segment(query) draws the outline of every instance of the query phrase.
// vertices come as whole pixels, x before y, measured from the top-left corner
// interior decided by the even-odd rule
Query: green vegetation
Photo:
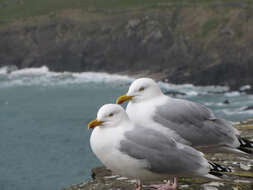
[[[203,25],[202,30],[202,36],[204,37],[210,32],[216,28],[217,28],[218,24],[218,20],[214,19],[210,19],[212,20],[209,20]]]
[[[249,178],[253,178],[253,173],[251,172],[241,172],[237,171],[237,172],[228,173],[231,175],[242,177]]]
[[[0,22],[2,23],[24,18],[49,14],[51,12],[56,12],[69,9],[79,9],[90,10],[97,9],[95,10],[106,9],[112,10],[115,9],[127,9],[145,7],[163,6],[167,4],[171,4],[171,3],[180,5],[187,4],[187,5],[191,4],[193,5],[201,3],[206,4],[218,2],[239,2],[236,0],[177,0],[119,0],[60,0],[0,0]],[[247,3],[251,2],[251,0],[241,0],[240,3]]]
[[[5,6],[0,7],[0,20],[13,20],[13,19],[29,17],[34,16],[38,16],[48,14],[51,12],[61,11],[63,10],[79,8],[84,9],[117,9],[138,7],[143,5],[144,0],[124,0],[120,1],[116,0],[23,0],[23,3],[14,2],[10,3]],[[145,0],[145,5],[150,6],[154,5],[158,2],[166,2],[166,0]],[[1,0],[0,3],[6,2],[9,0]]]
[[[253,130],[253,125],[242,125],[240,124],[233,126],[239,130],[244,131],[249,130]]]

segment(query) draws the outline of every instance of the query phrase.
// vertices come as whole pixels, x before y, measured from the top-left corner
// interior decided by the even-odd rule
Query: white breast
[[[106,167],[111,170],[116,174],[127,177],[132,178],[144,180],[155,179],[160,179],[165,177],[153,173],[147,170],[149,164],[144,160],[138,160],[127,155],[119,151],[120,141],[124,138],[123,131],[120,127],[117,127],[109,129],[103,129],[98,127],[93,130],[90,140],[91,147],[93,152]],[[128,127],[130,126],[125,126]]]
[[[127,106],[126,111],[132,121],[143,126],[148,125],[150,125],[150,122],[154,122],[151,120],[155,112],[156,107],[161,105],[169,98],[166,96],[162,95],[155,98],[152,99],[152,100],[135,103],[129,102]]]

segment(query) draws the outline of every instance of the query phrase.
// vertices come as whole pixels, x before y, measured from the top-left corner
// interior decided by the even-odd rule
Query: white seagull
[[[88,124],[89,129],[94,129],[90,138],[90,144],[93,152],[105,166],[116,174],[127,177],[138,179],[137,188],[138,190],[142,189],[141,181],[152,180],[158,180],[167,179],[176,176],[199,176],[217,179],[219,179],[213,175],[220,175],[219,171],[223,170],[223,168],[213,163],[208,162],[204,157],[202,153],[187,145],[177,142],[172,138],[173,134],[170,130],[165,129],[163,132],[135,124],[131,122],[126,112],[121,106],[114,104],[106,104],[100,108],[97,114],[97,119]],[[177,178],[174,178],[174,181],[167,184],[165,188],[173,189],[177,189]],[[165,186],[163,186],[160,190],[164,190]]]
[[[156,82],[149,78],[141,78],[134,81],[130,86],[127,94],[118,98],[117,103],[121,104],[127,101],[130,101],[127,106],[126,111],[132,121],[137,123],[145,127],[151,127],[157,130],[162,130],[162,128],[167,128],[176,133],[175,139],[180,142],[192,146],[197,149],[206,153],[210,152],[213,153],[221,152],[240,153],[253,153],[249,148],[253,148],[253,142],[247,140],[240,137],[239,132],[232,126],[231,122],[216,118],[214,114],[208,108],[201,104],[186,100],[173,98],[164,95]]]

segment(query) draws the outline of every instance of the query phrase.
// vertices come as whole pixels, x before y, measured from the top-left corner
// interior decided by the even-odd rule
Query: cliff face
[[[175,83],[193,83],[199,85],[229,85],[232,89],[236,89],[243,85],[249,84],[253,87],[253,6],[248,4],[182,5],[171,5],[167,4],[145,9],[130,9],[123,12],[99,10],[70,10],[39,17],[35,17],[0,26],[0,66],[7,65],[15,65],[19,68],[47,65],[53,71],[104,71],[113,73],[117,72],[136,73],[144,72],[147,74],[158,73],[167,81]]]

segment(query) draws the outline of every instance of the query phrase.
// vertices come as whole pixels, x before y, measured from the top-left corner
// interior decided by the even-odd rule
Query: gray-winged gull
[[[234,128],[232,126],[231,122],[216,118],[212,112],[208,108],[201,104],[186,100],[173,98],[167,96],[163,94],[157,83],[149,78],[141,78],[134,81],[130,86],[127,94],[118,98],[117,103],[122,104],[123,102],[130,101],[127,106],[126,111],[131,120],[143,126],[150,127],[157,130],[161,130],[163,128],[168,128],[176,133],[175,139],[180,142],[190,145],[204,152],[219,152],[248,153],[252,153],[252,150],[248,149],[253,147],[253,143],[239,136],[239,132]]]
[[[177,142],[171,137],[169,136],[170,132],[169,128],[165,136],[166,129],[162,132],[138,125],[131,122],[126,112],[121,106],[114,104],[106,104],[100,108],[97,114],[97,119],[89,123],[88,127],[94,129],[90,138],[90,143],[92,150],[99,159],[104,165],[115,173],[126,177],[138,179],[137,189],[140,190],[142,186],[140,180],[156,180],[167,179],[176,176],[199,176],[217,179],[213,174],[219,174],[220,167],[217,169],[216,165],[207,161],[204,157],[202,153],[187,145]],[[173,183],[168,183],[166,188],[173,189],[177,189],[177,178],[175,178]],[[165,188],[162,186],[161,190]]]

